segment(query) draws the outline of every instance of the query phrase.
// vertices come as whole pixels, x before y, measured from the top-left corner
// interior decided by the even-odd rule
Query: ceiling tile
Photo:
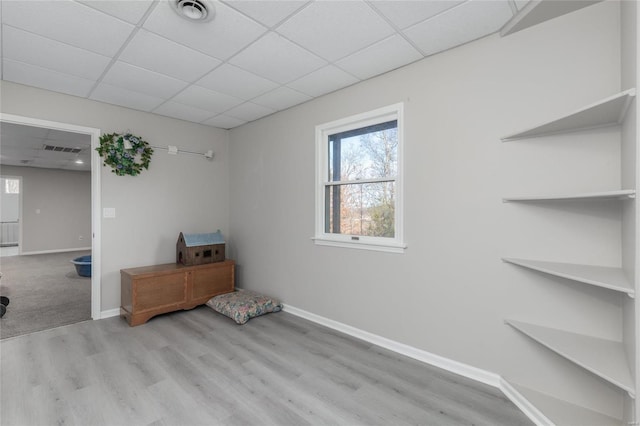
[[[394,33],[394,29],[364,2],[360,1],[321,1],[313,3],[281,25],[276,31],[328,61],[334,61],[385,38]]]
[[[329,65],[318,70],[295,81],[288,84],[287,86],[314,97],[319,96],[353,84],[359,81],[355,77],[332,65]]]
[[[162,1],[149,16],[144,24],[144,28],[191,48],[220,59],[226,59],[233,55],[256,39],[265,32],[266,28],[235,10],[219,2],[215,2],[215,17],[209,22],[190,22],[177,15],[168,1]]]
[[[20,149],[25,150],[36,150],[41,149],[44,144],[44,140],[39,138],[30,138],[26,137],[16,138],[9,138],[3,135],[0,140],[1,154],[8,154],[11,152],[8,150],[16,150]],[[2,124],[3,126],[6,124]]]
[[[270,114],[276,111],[256,104],[247,102],[232,109],[228,111],[226,111],[224,115],[236,118],[247,121],[252,121]]]
[[[110,0],[106,1],[100,0],[76,0],[81,3],[133,24],[137,24],[143,17],[149,8],[154,2],[153,0],[137,0],[133,1],[121,0]]]
[[[188,82],[193,82],[222,63],[219,60],[141,29],[134,37],[118,58],[125,62]]]
[[[90,96],[91,99],[122,106],[138,110],[147,111],[147,112],[152,110],[162,103],[164,100],[159,98],[140,93],[134,91],[113,86],[101,82],[93,91]]]
[[[89,146],[91,142],[91,138],[89,135],[82,133],[77,133],[52,129],[47,129],[46,142],[50,144],[54,144],[58,146],[66,146],[81,147],[82,145]],[[59,145],[62,143],[64,145]]]
[[[16,143],[25,143],[39,145],[42,140],[46,138],[49,131],[49,129],[41,127],[23,125],[14,123],[0,123],[0,135],[3,148],[4,147],[11,146]]]
[[[495,32],[501,28],[512,16],[512,12],[507,0],[484,1],[480,0],[470,0],[433,18],[415,25],[403,31],[406,36],[413,41],[422,52],[426,56],[469,42]]]
[[[109,70],[103,78],[103,82],[111,85],[156,97],[168,99],[187,86],[187,83],[173,78],[119,61],[118,60]]]
[[[266,78],[283,84],[301,77],[325,65],[326,61],[297,46],[278,34],[271,32],[231,59],[231,63]]]
[[[4,160],[8,158],[12,158],[16,160],[16,164],[20,164],[19,161],[22,160],[34,158],[37,155],[39,148],[34,148],[4,147],[4,141],[2,141],[2,149],[1,153],[3,160],[2,164],[6,164]]]
[[[52,151],[46,151],[42,149],[43,150],[39,150],[37,154],[37,158],[53,160],[62,161],[67,161],[70,159],[64,157],[69,157],[68,153]],[[74,148],[71,146],[65,146],[68,148]],[[76,153],[72,155],[75,157]],[[59,146],[63,146],[65,145],[61,145]]]
[[[86,97],[95,83],[95,81],[85,79],[61,73],[15,61],[3,59],[3,80],[5,80],[36,87],[81,97]]]
[[[466,0],[432,0],[426,1],[404,0],[374,0],[369,2],[399,28],[403,29],[434,16],[444,11],[464,2]]]
[[[97,80],[102,74],[111,60],[110,58],[82,49],[5,25],[3,29],[3,40],[2,51],[3,57],[9,59],[92,80]]]
[[[228,129],[236,127],[246,123],[246,121],[231,117],[223,115],[218,115],[201,123],[203,124],[220,128],[224,129]]]
[[[211,112],[189,106],[176,102],[168,101],[153,111],[154,113],[188,121],[199,123],[209,118],[213,115]]]
[[[422,54],[418,51],[400,35],[394,35],[367,48],[336,62],[336,65],[348,72],[363,80],[403,66],[423,58]]]
[[[230,0],[225,2],[230,6],[270,28],[274,26],[308,3],[308,0],[299,0],[295,1],[285,0]]]
[[[172,101],[210,112],[209,116],[214,115],[211,113],[220,113],[240,104],[244,101],[234,97],[197,86],[191,86],[186,89],[174,97],[173,97]]]
[[[2,21],[7,24],[78,47],[108,56],[114,55],[128,38],[135,27],[127,23],[79,3],[66,0],[58,1],[2,1]]]
[[[302,103],[311,99],[311,97],[287,87],[281,87],[279,88],[251,100],[256,104],[277,110],[282,110],[298,104]]]
[[[244,100],[248,100],[274,89],[279,86],[276,83],[229,64],[224,64],[207,75],[198,81],[197,85],[204,87],[239,98]]]

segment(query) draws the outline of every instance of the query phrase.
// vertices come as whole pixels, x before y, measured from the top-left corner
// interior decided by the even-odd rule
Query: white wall
[[[22,221],[22,253],[85,248],[91,246],[91,174],[87,172],[70,171],[28,167],[2,166],[2,173],[22,177],[22,204],[23,208]]]
[[[211,232],[220,228],[225,236],[228,232],[229,209],[228,204],[229,185],[228,176],[228,135],[227,131],[102,103],[2,81],[0,88],[2,99],[0,107],[3,113],[19,115],[101,129],[105,133],[129,131],[160,147],[175,145],[183,149],[196,152],[214,151],[215,159],[211,162],[202,157],[187,155],[170,156],[165,151],[157,150],[152,157],[150,168],[136,177],[115,175],[107,168],[101,168],[101,189],[102,207],[116,208],[116,219],[101,219],[102,243],[101,311],[116,309],[120,306],[120,269],[153,264],[175,262],[175,245],[179,232]]]
[[[554,356],[503,324],[503,318],[526,320],[620,340],[621,300],[559,279],[548,278],[501,262],[500,256],[535,257],[620,266],[620,208],[598,205],[585,214],[584,204],[558,209],[548,205],[527,206],[501,203],[502,196],[521,193],[610,189],[620,186],[620,156],[619,131],[610,129],[542,141],[501,143],[499,138],[617,93],[620,88],[619,8],[616,2],[605,2],[504,38],[491,36],[233,130],[230,143],[231,254],[238,262],[239,285],[281,297],[290,305],[421,349],[518,380],[550,381],[557,392],[587,397],[597,379],[571,364],[555,371],[543,371],[546,359]],[[405,232],[408,248],[404,255],[315,246],[311,240],[314,230],[314,129],[315,125],[398,102],[405,102]],[[604,384],[595,385],[604,410],[618,403],[619,393]]]

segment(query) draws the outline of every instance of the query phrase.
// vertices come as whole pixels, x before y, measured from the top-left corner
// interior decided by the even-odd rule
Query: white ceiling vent
[[[178,15],[188,20],[195,22],[206,22],[212,20],[215,15],[215,10],[212,3],[208,0],[171,0],[171,4]]]
[[[42,146],[45,151],[50,151],[68,153],[77,153],[81,152],[81,148],[75,148],[47,145],[46,144]]]

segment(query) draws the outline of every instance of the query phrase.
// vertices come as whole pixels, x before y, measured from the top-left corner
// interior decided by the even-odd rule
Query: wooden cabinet
[[[142,324],[155,315],[180,310],[191,309],[206,302],[211,298],[217,295],[234,291],[235,263],[232,259],[221,262],[190,266],[186,266],[179,264],[166,264],[126,269],[121,270],[121,316],[127,320],[130,326],[134,326]]]

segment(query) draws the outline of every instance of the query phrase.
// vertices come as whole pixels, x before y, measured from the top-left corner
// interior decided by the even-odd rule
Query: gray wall
[[[211,162],[200,156],[182,155],[172,156],[158,149],[152,157],[150,168],[135,177],[114,175],[109,168],[101,167],[101,191],[102,207],[116,208],[116,219],[101,219],[102,238],[101,251],[101,310],[117,309],[120,305],[120,269],[124,268],[162,263],[175,262],[175,245],[179,232],[211,232],[220,228],[225,236],[228,232],[229,209],[228,204],[229,185],[228,176],[228,135],[227,131],[102,103],[2,81],[0,87],[2,94],[1,112],[101,129],[105,133],[129,131],[160,147],[175,145],[182,149],[197,152],[215,151],[215,158]]]
[[[2,166],[3,175],[22,176],[22,245],[21,250],[23,254],[46,251],[64,250],[91,247],[91,174],[87,172],[80,172],[28,167]]]
[[[620,89],[619,4],[607,1],[504,38],[493,35],[247,125],[231,130],[230,153],[232,255],[238,262],[239,285],[278,296],[294,307],[531,385],[540,384],[575,402],[601,401],[605,412],[622,401],[619,392],[566,361],[554,360],[550,369],[542,368],[553,355],[503,324],[505,317],[621,340],[621,298],[601,294],[599,289],[578,289],[573,284],[502,263],[500,256],[525,257],[619,266],[621,261],[620,208],[600,204],[585,212],[585,204],[561,209],[548,205],[528,206],[501,203],[502,196],[543,192],[595,191],[620,187],[619,129],[608,129],[542,141],[500,142],[500,137],[532,126],[617,93]],[[408,246],[405,255],[314,246],[314,126],[397,102],[405,102],[405,233]]]

